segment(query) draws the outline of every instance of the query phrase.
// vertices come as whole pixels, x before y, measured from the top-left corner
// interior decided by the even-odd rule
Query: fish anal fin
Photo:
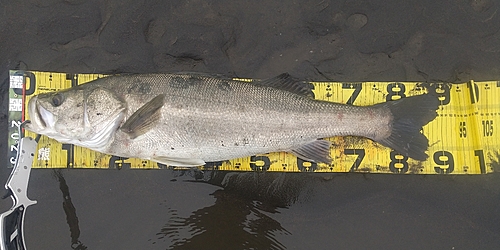
[[[299,148],[293,149],[290,152],[300,158],[309,161],[315,162],[317,163],[321,162],[322,163],[331,164],[332,160],[330,156],[330,150],[331,142],[326,140],[317,140],[310,143],[300,146]]]
[[[165,94],[160,94],[145,104],[130,116],[126,121],[119,129],[126,133],[130,136],[131,140],[132,139],[144,134],[154,127],[159,120],[161,116],[160,110],[164,103]]]
[[[151,160],[156,162],[170,166],[183,167],[193,167],[202,166],[206,164],[204,160],[200,159],[183,158],[169,157],[160,156],[156,156],[152,158],[151,159]]]

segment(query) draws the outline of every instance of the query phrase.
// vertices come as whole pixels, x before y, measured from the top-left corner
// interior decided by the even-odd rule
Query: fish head
[[[84,84],[70,89],[56,92],[40,94],[30,99],[28,106],[29,119],[32,121],[26,125],[26,129],[52,138],[64,143],[68,143],[93,149],[98,151],[108,144],[117,129],[125,117],[126,107],[126,103],[112,91],[103,87],[86,88]]]

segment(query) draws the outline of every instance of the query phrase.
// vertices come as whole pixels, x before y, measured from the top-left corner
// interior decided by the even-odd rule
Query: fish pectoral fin
[[[161,116],[160,112],[161,108],[164,104],[165,94],[160,94],[145,104],[130,116],[125,123],[121,126],[120,130],[126,133],[133,139],[147,132],[154,127],[159,120]]]
[[[310,143],[300,146],[299,148],[293,149],[289,152],[304,160],[315,162],[317,163],[320,162],[328,164],[331,164],[332,160],[330,156],[329,157],[330,151],[331,142],[326,140],[317,140]]]
[[[150,160],[170,166],[183,167],[194,167],[201,166],[206,164],[204,160],[200,159],[182,158],[170,157],[156,156]]]
[[[300,81],[294,78],[287,73],[283,73],[275,77],[263,80],[254,81],[253,83],[255,83],[259,85],[271,87],[291,92],[297,94],[309,97],[314,98],[314,94],[312,90],[315,89],[313,85],[309,83],[304,81]]]

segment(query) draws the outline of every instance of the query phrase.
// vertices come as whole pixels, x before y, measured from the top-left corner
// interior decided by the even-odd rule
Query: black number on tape
[[[359,95],[362,89],[362,84],[360,83],[343,83],[342,86],[343,89],[354,89],[354,91],[346,103],[352,105],[356,99]]]
[[[78,74],[66,74],[66,80],[71,80],[71,87],[74,87],[78,85]]]
[[[124,161],[130,158],[116,156],[112,156],[109,161],[109,168],[115,168],[120,169],[124,168],[128,169],[132,166],[131,165],[130,163],[127,163]]]
[[[466,138],[467,134],[466,125],[466,123],[467,122],[463,121],[459,123],[459,132],[460,138]]]
[[[479,98],[479,88],[477,84],[475,82],[473,85],[475,86],[472,86],[472,83],[470,80],[467,84],[467,86],[469,89],[471,103],[473,104],[477,102],[478,102]]]
[[[448,174],[453,172],[454,170],[454,160],[453,156],[450,152],[446,151],[438,151],[434,153],[433,158],[434,162],[440,166],[435,166],[434,168],[437,174]]]
[[[67,152],[67,160],[66,167],[71,168],[75,167],[74,166],[74,145],[72,144],[62,144],[62,150],[66,150]]]
[[[387,85],[387,90],[388,94],[386,98],[386,101],[398,100],[399,99],[406,97],[405,92],[405,85],[401,83],[396,83],[391,83]],[[398,98],[393,98],[395,97],[400,97]]]
[[[297,158],[297,162],[298,168],[301,172],[314,172],[317,168],[317,163],[306,161],[303,160],[299,158]]]
[[[365,156],[365,149],[344,149],[344,154],[349,155],[357,155],[357,157],[350,169],[350,172],[354,172],[357,170]]]
[[[25,95],[28,96],[33,94],[36,88],[36,79],[35,75],[31,72],[25,72],[24,75],[25,78],[29,78],[29,86],[26,90],[25,88]],[[14,91],[17,95],[23,95],[23,89],[21,89],[15,88]]]
[[[450,103],[450,85],[446,84],[439,83],[434,85],[435,89],[435,93],[437,94],[440,101],[440,105],[446,105]]]
[[[223,166],[224,161],[217,161],[215,162],[207,162],[203,167],[203,169],[208,170],[216,170]]]
[[[257,171],[267,171],[270,167],[271,163],[269,157],[265,156],[251,156],[250,159],[250,166],[252,170]]]
[[[486,173],[486,166],[484,157],[484,153],[483,150],[474,150],[475,156],[477,156],[479,161],[481,175],[482,174]]]
[[[408,170],[408,164],[407,159],[408,161],[408,156],[405,156],[398,153],[394,151],[391,151],[390,156],[391,161],[389,165],[389,168],[391,172],[396,173],[400,173],[402,174],[407,172]]]
[[[483,131],[483,136],[488,137],[493,135],[493,120],[484,120],[482,121]]]

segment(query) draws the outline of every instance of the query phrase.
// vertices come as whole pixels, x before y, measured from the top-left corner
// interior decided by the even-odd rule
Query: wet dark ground
[[[0,1],[0,81],[2,85],[2,106],[7,108],[8,69],[22,69],[82,73],[100,73],[198,71],[242,77],[264,78],[287,72],[302,79],[348,81],[378,80],[399,81],[435,81],[500,80],[500,2],[493,0],[352,1],[102,1],[66,0],[38,1]],[[353,249],[497,249],[500,245],[500,175],[466,176],[418,176],[343,174],[205,173],[202,181],[194,182],[196,174],[165,171],[121,170],[33,170],[28,195],[39,203],[28,209],[25,230],[28,249]],[[5,182],[10,170],[0,167],[1,183]],[[1,200],[0,211],[8,210],[11,200]],[[2,128],[6,127],[6,110],[1,110]],[[2,143],[0,152],[6,152],[6,146]]]

